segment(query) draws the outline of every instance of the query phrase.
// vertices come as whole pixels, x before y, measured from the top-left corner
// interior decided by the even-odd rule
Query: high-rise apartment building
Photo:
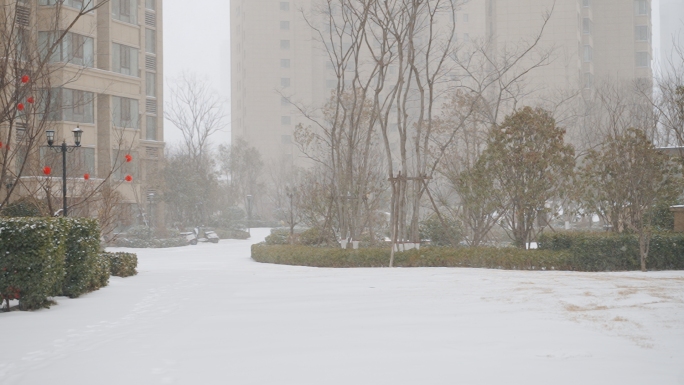
[[[50,59],[49,82],[43,78],[43,84],[50,84],[49,128],[56,132],[56,143],[73,142],[71,131],[78,126],[83,130],[81,147],[69,154],[68,174],[70,191],[67,196],[71,202],[76,202],[87,188],[86,183],[96,184],[105,179],[120,192],[131,215],[145,221],[149,220],[150,206],[155,204],[155,191],[151,180],[163,155],[164,144],[163,129],[163,47],[162,0],[111,0],[103,6],[77,17],[80,11],[94,5],[95,1],[73,0],[0,0],[6,11],[16,15],[16,26],[25,31],[30,40],[27,44],[35,44],[40,54],[76,19]],[[61,163],[48,148],[40,148],[40,159],[31,159],[31,164],[51,166],[54,176],[61,176]],[[27,168],[21,176],[26,186],[17,197],[30,191],[30,182],[37,172]],[[17,146],[23,145],[17,135]],[[42,99],[42,107],[49,103]],[[44,140],[44,133],[37,140]]]
[[[532,104],[552,94],[582,90],[585,97],[590,97],[597,82],[605,80],[641,80],[650,83],[652,79],[651,0],[471,0],[461,5],[456,14],[455,41],[465,46],[471,42],[491,42],[490,49],[500,52],[529,45],[541,28],[546,14],[550,17],[531,60],[541,52],[551,52],[548,60],[527,77],[527,88],[534,91],[528,102]],[[231,0],[232,122],[232,137],[243,137],[268,157],[291,156],[295,151],[292,141],[293,129],[297,123],[310,124],[285,99],[290,97],[303,105],[320,108],[329,97],[336,82],[324,51],[316,43],[315,35],[306,20],[317,0],[265,0],[261,1]]]

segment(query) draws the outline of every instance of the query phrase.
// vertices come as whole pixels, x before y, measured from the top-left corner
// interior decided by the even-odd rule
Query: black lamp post
[[[66,154],[72,152],[77,148],[81,146],[81,140],[83,131],[78,126],[73,131],[75,145],[67,145],[65,138],[62,145],[54,146],[55,132],[54,130],[48,130],[46,131],[48,146],[55,151],[62,153],[62,181],[63,203],[62,216],[67,217],[67,182],[66,159]]]
[[[153,192],[149,192],[147,196],[149,208],[149,218],[150,228],[154,228],[155,221],[154,210],[153,212],[154,207],[154,203],[155,193]]]
[[[292,187],[291,189],[290,185],[286,186],[286,194],[289,198],[290,202],[290,236],[290,242],[293,243],[294,241],[294,225],[293,204],[293,200],[296,194],[296,187]]]

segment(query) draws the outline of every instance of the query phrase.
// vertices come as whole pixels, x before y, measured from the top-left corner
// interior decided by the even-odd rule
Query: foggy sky
[[[221,89],[222,82],[221,65],[222,67],[221,49],[222,43],[230,40],[229,15],[230,5],[229,0],[196,0],[189,2],[185,0],[163,0],[164,20],[164,63],[165,93],[168,94],[168,85],[171,80],[185,70],[195,73],[200,77],[206,79],[215,89],[217,98],[223,98],[226,103],[224,109],[229,123],[230,106],[228,102],[230,89]],[[164,135],[167,145],[172,145],[182,139],[180,133],[170,122],[165,121]],[[215,134],[212,138],[212,142],[217,145],[223,142],[230,142],[229,126],[225,132]]]

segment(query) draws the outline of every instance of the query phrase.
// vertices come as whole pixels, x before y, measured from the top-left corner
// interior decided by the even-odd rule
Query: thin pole
[[[63,168],[62,179],[63,184],[62,188],[63,192],[63,216],[67,218],[67,181],[66,162],[67,146],[64,140],[61,147]]]

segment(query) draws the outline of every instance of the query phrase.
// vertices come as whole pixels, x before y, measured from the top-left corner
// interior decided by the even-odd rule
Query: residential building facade
[[[100,7],[77,17],[83,10],[93,6],[94,2],[79,0],[4,0],[4,7],[16,7],[17,20],[22,16],[20,27],[27,30],[43,56],[48,47],[68,30],[49,59],[51,69],[49,73],[50,101],[42,100],[41,105],[49,105],[49,128],[56,131],[56,142],[73,142],[71,131],[77,126],[83,130],[81,147],[69,154],[68,178],[70,190],[67,197],[71,202],[77,202],[88,189],[88,184],[95,186],[103,181],[120,193],[126,208],[135,222],[153,223],[159,221],[164,212],[151,209],[156,204],[155,177],[163,156],[164,143],[163,128],[163,8],[162,0],[112,0]],[[42,166],[51,166],[53,179],[61,179],[61,164],[48,147],[40,148],[40,159],[30,160]],[[28,168],[20,175],[26,186],[24,194],[30,190],[29,183],[34,176]]]

